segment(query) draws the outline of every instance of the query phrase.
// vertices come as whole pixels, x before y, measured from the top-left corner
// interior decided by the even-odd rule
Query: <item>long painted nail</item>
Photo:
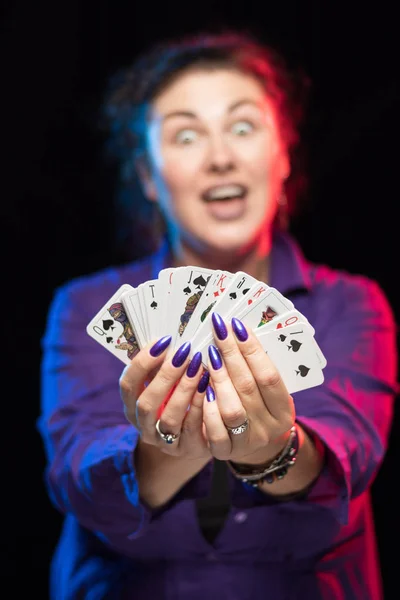
[[[196,352],[191,361],[187,369],[186,373],[189,378],[193,378],[197,373],[201,364],[202,360],[202,353],[200,352]]]
[[[221,316],[217,313],[213,313],[212,316],[212,320],[214,328],[214,329],[219,340],[223,340],[227,338],[228,332],[226,326]]]
[[[243,323],[238,319],[234,317],[233,317],[231,323],[232,321],[232,328],[235,335],[239,341],[243,342],[247,340],[248,338],[248,333]]]
[[[208,385],[210,377],[210,375],[209,371],[206,370],[203,374],[199,382],[198,387],[197,389],[199,393],[204,393]]]
[[[222,359],[218,350],[215,346],[211,345],[210,345],[208,349],[208,352],[211,363],[213,368],[216,370],[220,369],[222,366]]]
[[[172,365],[175,367],[180,367],[185,361],[189,354],[191,346],[190,342],[186,342],[177,350],[172,359]]]
[[[214,390],[211,386],[212,385],[208,385],[206,389],[206,397],[208,402],[212,402],[215,401],[216,398]]]
[[[172,336],[165,336],[161,338],[150,348],[150,353],[152,357],[157,357],[167,348],[170,343],[172,339]]]

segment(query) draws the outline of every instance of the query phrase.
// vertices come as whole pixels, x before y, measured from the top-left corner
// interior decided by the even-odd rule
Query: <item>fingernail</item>
[[[243,342],[247,340],[248,338],[248,333],[243,323],[238,319],[234,317],[233,317],[231,323],[232,321],[232,328],[234,333],[238,340]]]
[[[180,367],[185,361],[189,354],[191,346],[190,342],[186,342],[177,350],[172,359],[172,365],[175,367]]]
[[[219,340],[223,340],[227,338],[228,332],[226,326],[221,316],[217,313],[213,313],[212,316],[212,320],[214,328],[214,329]]]
[[[202,360],[202,354],[201,352],[197,352],[193,357],[187,369],[186,373],[188,377],[193,378],[197,373],[201,364]]]
[[[210,377],[210,375],[209,371],[206,370],[203,374],[199,382],[198,387],[197,389],[199,393],[204,393],[208,385]]]
[[[165,336],[161,338],[150,348],[150,353],[152,357],[157,357],[167,348],[170,343],[172,339],[172,336]]]
[[[215,393],[213,389],[209,384],[206,389],[206,397],[208,402],[211,402],[215,401],[216,398]]]
[[[208,349],[208,352],[212,366],[216,371],[222,367],[222,360],[220,354],[218,350],[215,346],[211,345],[210,345]]]

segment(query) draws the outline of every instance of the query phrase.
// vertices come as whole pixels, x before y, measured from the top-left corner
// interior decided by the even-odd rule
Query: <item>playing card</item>
[[[172,337],[172,341],[170,347],[170,352],[177,347],[181,345],[181,339],[186,327],[197,308],[199,301],[204,290],[214,271],[210,269],[189,266],[181,268],[173,274],[171,295],[168,304],[168,313],[167,317],[170,330],[168,332]]]
[[[196,312],[187,324],[184,332],[181,338],[181,343],[188,341],[192,342],[194,337],[202,327],[206,319],[210,317],[211,312],[218,305],[234,276],[234,274],[227,271],[217,270],[212,275],[200,298],[196,308]]]
[[[160,299],[160,311],[158,321],[158,334],[160,338],[166,335],[171,335],[171,325],[169,316],[170,314],[169,307],[172,295],[173,287],[173,282],[176,272],[185,267],[169,267],[161,270],[158,275],[158,291]]]
[[[146,321],[146,328],[148,335],[148,341],[153,340],[156,338],[161,337],[159,334],[159,320],[161,309],[159,299],[160,285],[158,279],[152,279],[140,285],[140,289],[139,294],[141,307],[144,312]]]
[[[293,308],[293,304],[274,288],[272,288],[261,282],[257,281],[250,289],[247,293],[245,297],[240,300],[229,314],[220,314],[226,320],[233,316],[239,318],[245,325],[248,329],[255,329],[269,322],[277,315],[288,311],[289,308]],[[209,344],[214,342],[214,338],[213,329],[210,334],[196,349],[201,352],[204,360],[207,353]]]
[[[262,346],[269,356],[280,374],[290,394],[306,389],[320,385],[324,380],[324,375],[319,360],[315,351],[315,341],[308,323],[299,322],[288,326],[282,330],[274,330],[266,331],[257,336]]]
[[[234,275],[229,285],[216,305],[210,311],[208,317],[197,330],[193,336],[191,341],[192,345],[191,351],[194,353],[210,343],[213,337],[213,331],[211,315],[214,310],[220,314],[225,320],[235,311],[235,307],[249,291],[258,280],[242,271],[238,271]]]
[[[257,337],[262,331],[264,333],[270,330],[281,329],[299,322],[304,322],[308,324],[314,336],[315,330],[309,323],[308,319],[301,313],[298,310],[294,309],[289,311],[282,313],[278,315],[274,315],[272,319],[270,319],[265,322],[260,323],[253,329]]]
[[[149,342],[144,329],[143,326],[144,318],[141,311],[141,307],[138,296],[138,288],[132,288],[122,293],[121,300],[126,312],[128,319],[132,326],[136,338],[139,344],[139,348],[143,348]]]
[[[256,336],[259,337],[260,333],[264,333],[271,330],[278,330],[302,321],[307,324],[313,337],[315,334],[315,330],[311,325],[304,315],[295,309],[292,310],[276,316],[270,321],[261,325],[253,330]],[[325,368],[327,361],[320,348],[314,338],[315,351],[316,351],[318,358],[320,362],[321,368]]]
[[[294,309],[294,304],[274,288],[269,287],[261,282],[257,282],[251,289],[244,299],[235,307],[235,316],[252,329],[254,329],[272,320],[275,316]]]
[[[86,328],[87,333],[91,337],[124,363],[128,365],[139,350],[139,346],[121,300],[122,293],[133,288],[127,284],[123,284],[98,312],[89,323]]]

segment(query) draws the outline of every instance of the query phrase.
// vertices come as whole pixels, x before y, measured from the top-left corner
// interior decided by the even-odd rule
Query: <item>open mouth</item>
[[[244,186],[239,184],[226,184],[224,185],[219,185],[208,188],[202,195],[202,199],[208,203],[220,201],[224,202],[226,201],[245,198],[248,189]]]

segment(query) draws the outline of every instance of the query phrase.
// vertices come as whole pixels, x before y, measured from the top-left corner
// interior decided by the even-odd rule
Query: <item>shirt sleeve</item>
[[[47,459],[45,479],[51,501],[60,512],[73,514],[82,525],[117,548],[125,543],[127,538],[134,538],[146,531],[146,525],[178,500],[207,495],[207,470],[202,478],[202,471],[186,484],[171,501],[158,510],[151,511],[140,498],[133,459],[139,436],[137,429],[126,421],[119,389],[119,381],[124,365],[87,335],[86,326],[99,307],[98,300],[92,312],[89,307],[94,305],[93,299],[76,284],[68,284],[57,291],[50,307],[46,329],[42,344],[42,370],[41,411],[38,428],[44,442]]]
[[[365,278],[355,278],[332,287],[328,292],[334,295],[334,302],[324,308],[330,317],[325,326],[316,327],[316,338],[327,360],[327,365],[324,370],[325,381],[322,385],[294,394],[297,420],[304,428],[323,442],[326,452],[325,463],[319,476],[304,496],[294,502],[314,502],[333,511],[336,520],[343,524],[348,522],[350,499],[360,496],[372,483],[383,460],[387,446],[391,427],[394,403],[398,391],[397,378],[397,352],[396,325],[392,311],[384,294],[376,283]],[[277,501],[260,491],[246,486],[247,498],[258,505]]]

